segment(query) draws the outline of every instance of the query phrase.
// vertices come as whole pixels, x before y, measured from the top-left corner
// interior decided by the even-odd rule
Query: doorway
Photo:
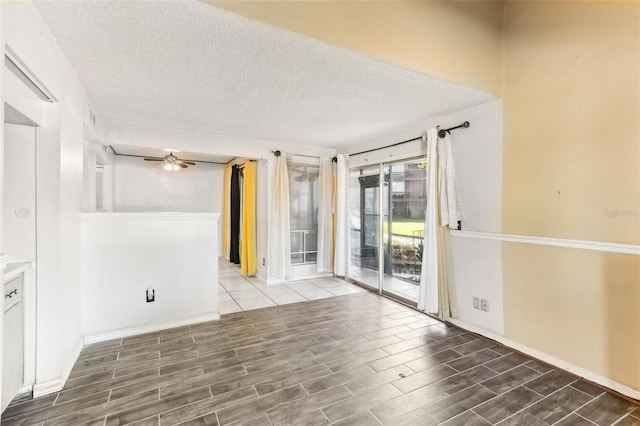
[[[35,291],[36,229],[36,127],[25,121],[7,121],[9,115],[5,117],[4,136],[4,150],[3,167],[4,191],[2,200],[3,240],[6,265],[3,277],[4,296],[3,325],[2,403],[1,408],[4,409],[13,397],[29,391],[35,380],[35,308],[36,304]]]

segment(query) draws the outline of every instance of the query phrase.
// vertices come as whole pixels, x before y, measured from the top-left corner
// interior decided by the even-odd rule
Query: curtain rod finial
[[[281,154],[282,153],[278,150],[274,151],[271,152],[275,155],[273,156],[279,157]]]

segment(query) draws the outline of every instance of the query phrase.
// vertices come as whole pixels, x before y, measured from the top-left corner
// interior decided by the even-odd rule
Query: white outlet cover
[[[483,311],[487,312],[489,311],[489,307],[488,300],[484,299],[481,299],[480,305],[480,309]]]

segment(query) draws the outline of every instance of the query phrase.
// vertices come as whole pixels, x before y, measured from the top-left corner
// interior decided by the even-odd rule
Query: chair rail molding
[[[451,231],[451,236],[457,238],[466,238],[490,240],[527,244],[551,246],[571,248],[625,254],[640,255],[640,245],[626,244],[607,242],[555,238],[512,234],[482,232],[470,231]]]

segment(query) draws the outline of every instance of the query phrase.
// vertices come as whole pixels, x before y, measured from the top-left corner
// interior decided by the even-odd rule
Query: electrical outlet
[[[480,302],[480,310],[487,312],[489,311],[489,304],[487,299],[481,299]]]
[[[476,309],[480,309],[480,301],[479,297],[473,297],[473,308]]]
[[[147,289],[146,292],[146,301],[147,303],[154,302],[155,300],[155,289]]]

